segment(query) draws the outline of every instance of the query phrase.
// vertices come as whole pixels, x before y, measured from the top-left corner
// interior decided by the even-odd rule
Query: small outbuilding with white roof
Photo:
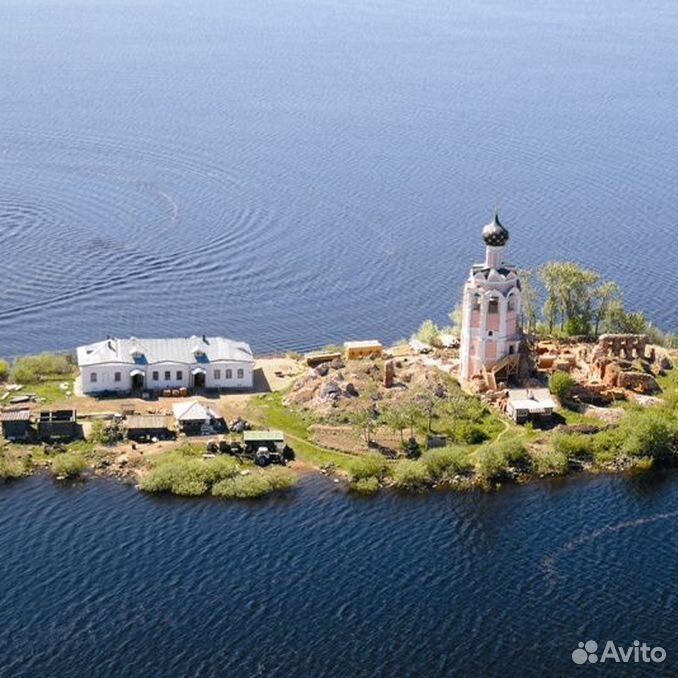
[[[509,389],[508,393],[507,414],[513,418],[517,423],[524,423],[529,420],[545,421],[551,418],[556,406],[547,388],[535,388],[533,389]]]

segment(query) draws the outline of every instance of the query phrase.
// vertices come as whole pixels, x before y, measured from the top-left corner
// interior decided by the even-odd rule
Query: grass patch
[[[389,466],[387,461],[379,454],[369,454],[353,460],[349,467],[349,489],[365,493],[364,489],[374,487],[375,481],[378,487],[389,472]]]
[[[2,450],[0,453],[0,479],[6,480],[19,478],[28,475],[31,469],[31,466],[27,459],[18,459],[12,455],[6,450]]]
[[[50,353],[42,353],[37,355],[28,355],[16,357],[13,362],[10,373],[13,381],[17,383],[38,383],[48,379],[53,380],[74,377],[75,367],[70,356],[66,354]]]
[[[428,473],[433,480],[450,480],[455,476],[472,470],[473,465],[470,459],[470,454],[468,450],[457,448],[442,448],[427,451],[423,453],[420,460],[426,468]]]
[[[286,468],[273,468],[268,470],[244,476],[240,475],[219,481],[213,485],[211,491],[213,496],[221,498],[250,499],[260,497],[275,492],[289,491],[296,484],[296,476]]]
[[[296,478],[289,469],[276,467],[264,470],[253,470],[252,465],[242,464],[232,457],[220,456],[210,459],[204,459],[195,455],[194,446],[184,445],[180,449],[152,460],[150,470],[144,475],[139,484],[140,490],[151,493],[169,493],[181,496],[199,496],[210,493],[214,496],[225,498],[248,498],[270,493],[288,490],[294,486]],[[248,475],[242,475],[243,470],[249,470]]]
[[[561,452],[551,449],[543,450],[538,454],[534,454],[533,459],[536,472],[541,475],[563,475],[567,473],[569,465],[567,455],[563,452]]]
[[[356,458],[354,455],[326,449],[314,443],[310,439],[309,426],[314,422],[311,416],[295,412],[282,404],[283,393],[277,392],[263,395],[251,400],[248,415],[253,421],[260,421],[265,427],[283,430],[288,438],[288,442],[294,450],[297,459],[321,467],[331,465],[348,472]]]
[[[420,460],[406,460],[399,460],[393,467],[392,472],[393,486],[398,490],[410,492],[422,492],[431,484],[432,478],[426,465]]]
[[[75,478],[81,476],[87,467],[87,463],[85,459],[82,455],[75,453],[61,453],[54,457],[51,464],[51,470],[53,475],[57,476],[61,476],[69,478]]]
[[[380,489],[380,482],[376,477],[372,476],[372,477],[363,478],[350,483],[350,490],[358,494],[369,495],[376,494]]]

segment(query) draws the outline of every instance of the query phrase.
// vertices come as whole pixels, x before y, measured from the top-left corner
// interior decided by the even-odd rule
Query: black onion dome
[[[487,246],[504,246],[509,238],[509,232],[499,221],[498,213],[495,212],[493,221],[482,228],[482,237]]]

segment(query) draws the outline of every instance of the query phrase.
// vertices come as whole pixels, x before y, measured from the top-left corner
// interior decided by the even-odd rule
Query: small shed
[[[507,414],[513,418],[516,423],[524,423],[531,420],[536,421],[547,421],[551,419],[556,406],[547,388],[537,388],[535,389],[509,389],[508,393]]]
[[[40,411],[37,424],[38,428],[38,434],[41,439],[56,439],[54,438],[68,439],[80,437],[81,432],[77,422],[77,414],[76,410],[55,410],[51,411]]]
[[[344,343],[345,354],[346,360],[359,359],[366,357],[377,356],[381,356],[383,352],[383,347],[380,341],[376,340],[364,340],[360,341],[348,341]]]
[[[172,404],[173,412],[176,420],[181,431],[189,435],[209,435],[219,430],[223,430],[224,426],[223,419],[216,413],[204,404],[199,401],[194,400]]]
[[[2,428],[3,437],[8,440],[26,440],[30,435],[31,431],[30,410],[26,409],[20,409],[16,410],[9,410],[3,411],[0,417]]]
[[[172,417],[164,415],[153,414],[151,415],[129,415],[125,417],[124,424],[128,439],[138,441],[143,441],[150,440],[154,438],[161,439],[169,439],[174,437],[174,433],[171,429],[172,425]]]

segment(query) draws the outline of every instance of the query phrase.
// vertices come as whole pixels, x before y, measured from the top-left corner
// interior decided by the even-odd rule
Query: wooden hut
[[[166,440],[175,437],[175,433],[172,429],[172,418],[168,416],[159,414],[152,414],[150,415],[129,415],[125,417],[124,426],[128,439],[138,441],[148,441],[154,439]]]
[[[17,410],[5,410],[0,416],[0,420],[2,428],[3,437],[7,440],[24,440],[30,437],[32,431],[30,417],[30,410],[26,409],[19,409]]]

